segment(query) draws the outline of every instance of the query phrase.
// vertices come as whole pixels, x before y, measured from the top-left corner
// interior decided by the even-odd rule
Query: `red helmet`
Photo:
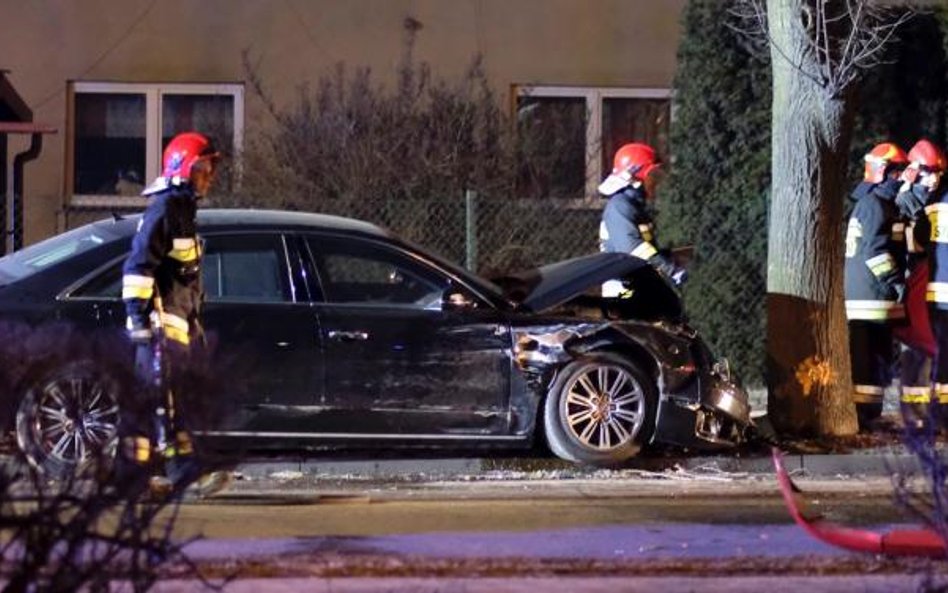
[[[880,183],[885,180],[886,176],[894,168],[903,168],[910,161],[903,149],[893,143],[885,142],[877,145],[868,153],[864,157],[865,163],[864,180],[871,183]]]
[[[645,144],[637,143],[630,143],[622,146],[617,150],[614,156],[612,173],[598,186],[601,194],[610,195],[631,184],[635,181],[642,182],[646,181],[651,173],[661,165],[653,148]]]
[[[164,150],[162,162],[162,176],[169,179],[175,184],[173,180],[178,179],[178,183],[185,182],[190,179],[191,169],[198,161],[214,158],[218,155],[209,139],[204,135],[194,132],[185,132],[174,137]]]
[[[943,151],[926,139],[921,139],[911,149],[908,154],[908,159],[912,165],[919,167],[923,167],[931,171],[937,172],[941,172],[945,171],[948,161]]]
[[[162,173],[142,194],[147,195],[159,192],[171,186],[178,186],[190,182],[192,169],[195,164],[201,161],[218,158],[219,154],[209,139],[202,134],[195,132],[184,132],[174,137],[164,150],[162,161]]]

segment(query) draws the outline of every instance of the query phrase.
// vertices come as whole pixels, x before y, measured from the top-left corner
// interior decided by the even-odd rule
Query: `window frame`
[[[242,304],[275,305],[275,306],[296,304],[300,303],[297,292],[290,253],[290,246],[288,242],[286,232],[249,229],[238,231],[212,231],[204,233],[199,233],[199,238],[205,246],[209,241],[215,238],[223,238],[234,239],[242,236],[263,237],[273,238],[279,244],[281,251],[278,255],[279,274],[286,285],[288,300],[257,300],[246,297],[230,297],[217,299],[205,298],[205,304]],[[202,275],[204,272],[204,258],[207,254],[206,245],[202,250]]]
[[[516,111],[519,97],[553,98],[581,98],[585,100],[587,113],[586,138],[586,158],[585,193],[583,201],[598,201],[598,186],[601,181],[601,156],[603,104],[605,99],[623,98],[630,99],[672,99],[672,92],[671,88],[651,87],[593,87],[581,86],[517,84],[514,88],[512,109]]]
[[[329,301],[326,289],[325,271],[321,263],[321,256],[310,243],[313,241],[318,242],[323,241],[334,242],[338,244],[359,244],[371,251],[381,252],[391,255],[396,262],[400,259],[406,263],[405,267],[409,270],[413,267],[419,268],[423,273],[439,278],[445,285],[441,292],[448,290],[453,279],[451,275],[411,252],[391,243],[374,239],[335,234],[327,234],[316,232],[308,232],[300,235],[307,254],[308,264],[312,269],[318,289],[318,294],[313,296],[313,303],[320,306],[366,308],[377,309],[384,308],[420,311],[442,311],[441,302],[436,306],[422,306],[412,303],[357,301]],[[358,258],[347,251],[341,254]]]
[[[139,196],[127,196],[74,193],[75,172],[76,128],[77,121],[76,98],[78,94],[119,94],[144,95],[146,103],[145,128],[145,177],[142,181],[146,186],[161,173],[162,99],[164,95],[227,95],[233,97],[234,104],[233,121],[234,183],[239,186],[240,174],[240,164],[237,158],[242,152],[244,140],[244,85],[239,83],[134,83],[116,82],[70,81],[68,85],[67,100],[68,123],[67,128],[64,188],[69,206],[84,207],[139,208],[146,206],[146,198]]]
[[[248,235],[273,237],[283,250],[280,256],[281,275],[289,291],[289,300],[276,301],[251,299],[244,297],[237,297],[222,299],[205,299],[205,306],[221,304],[230,305],[239,304],[283,306],[309,303],[308,296],[299,294],[300,290],[295,276],[291,254],[292,249],[287,232],[251,229],[238,231],[214,230],[204,233],[199,233],[199,238],[203,241],[216,237],[226,237],[231,238]],[[117,303],[122,301],[121,294],[113,297],[100,295],[79,294],[93,282],[118,268],[120,278],[122,274],[121,269],[128,257],[129,251],[125,251],[121,255],[114,257],[83,276],[67,288],[56,298],[60,300]]]

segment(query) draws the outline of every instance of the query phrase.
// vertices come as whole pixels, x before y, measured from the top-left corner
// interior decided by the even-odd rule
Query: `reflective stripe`
[[[930,224],[930,239],[935,242],[942,243],[948,243],[948,203],[935,203],[924,207]]]
[[[189,345],[190,341],[188,331],[181,331],[180,329],[171,327],[167,327],[163,329],[164,334],[167,338],[175,341],[180,343],[184,345]]]
[[[183,262],[191,262],[197,259],[199,255],[196,238],[175,238],[172,242],[172,250],[168,252],[168,256],[176,260]]]
[[[900,319],[905,317],[904,306],[900,303],[890,301],[872,300],[845,300],[847,318],[858,320],[875,320]]]
[[[147,276],[132,274],[125,274],[122,281],[123,285],[122,292],[122,299],[150,299],[153,293],[154,282],[154,278]]]
[[[896,263],[892,255],[887,252],[881,254],[866,260],[866,264],[874,276],[878,278],[890,273],[895,269]]]
[[[657,252],[656,248],[647,241],[642,241],[631,253],[632,256],[645,260],[647,260],[654,256]]]
[[[151,443],[147,437],[125,437],[123,444],[124,452],[125,456],[134,462],[142,464],[146,463],[150,460],[151,448]]]
[[[141,287],[123,287],[122,292],[122,300],[135,299],[148,300],[152,297],[153,289]]]
[[[884,398],[884,390],[882,387],[874,385],[854,385],[854,392],[853,401],[856,403],[881,403]]]
[[[183,317],[165,312],[160,315],[159,320],[163,331],[166,337],[181,343],[185,345],[189,345],[189,324]]]
[[[927,386],[904,386],[901,390],[900,402],[907,404],[928,404],[931,400],[931,387]]]
[[[606,298],[626,298],[627,296],[631,296],[631,291],[625,288],[624,284],[618,280],[609,280],[602,284],[602,296]]]
[[[651,224],[639,224],[638,229],[640,233],[643,240],[649,242],[653,241],[653,230],[654,226]]]
[[[163,456],[167,458],[172,458],[178,456],[186,456],[193,455],[194,451],[191,439],[187,432],[182,431],[177,433],[175,437],[175,444],[167,446],[162,452]]]
[[[861,222],[857,218],[853,217],[848,222],[846,238],[846,247],[845,258],[851,258],[855,256],[858,250],[859,239],[863,236]]]
[[[131,274],[123,274],[123,285],[128,286],[153,287],[155,282],[154,278],[150,276]]]
[[[940,404],[948,404],[948,384],[942,384],[936,383],[934,387],[935,393],[935,397]]]
[[[948,302],[948,283],[944,282],[930,282],[927,284],[926,301],[931,302],[944,303]]]

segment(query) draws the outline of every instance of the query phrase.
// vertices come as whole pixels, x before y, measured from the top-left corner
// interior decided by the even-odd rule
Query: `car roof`
[[[198,210],[197,219],[200,230],[205,231],[213,229],[240,228],[270,228],[322,230],[352,232],[379,237],[392,238],[391,233],[376,225],[360,220],[340,216],[308,212],[258,209],[222,209],[211,208]],[[120,234],[124,235],[133,233],[142,214],[134,214],[113,219],[98,221],[96,225],[109,225]]]

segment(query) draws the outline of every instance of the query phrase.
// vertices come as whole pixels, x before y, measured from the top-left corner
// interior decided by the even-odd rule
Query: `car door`
[[[312,403],[322,397],[322,360],[319,341],[318,321],[299,276],[300,268],[292,259],[299,253],[290,248],[282,233],[257,231],[212,233],[203,236],[204,252],[202,271],[206,297],[202,317],[213,359],[210,375],[202,381],[210,396],[226,399],[217,403],[228,412],[217,428],[246,435],[286,430],[308,425],[305,419],[315,413]],[[122,257],[114,261],[70,291],[67,299],[74,318],[82,311],[124,323],[124,306],[121,299]]]
[[[483,303],[444,311],[441,302],[452,278],[420,257],[392,244],[363,237],[311,235],[306,238],[322,290],[323,301],[317,305],[325,353],[325,385],[327,402],[339,419],[338,427],[349,436],[367,435],[420,438],[424,435],[444,438],[501,435],[509,429],[510,363],[510,328],[497,311]]]

